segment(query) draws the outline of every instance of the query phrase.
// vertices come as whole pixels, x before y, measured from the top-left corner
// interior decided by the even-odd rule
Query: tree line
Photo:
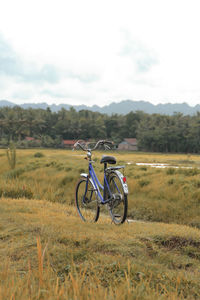
[[[16,106],[11,108],[7,107],[0,108],[0,146],[6,146],[13,140],[18,147],[36,146],[49,147],[59,147],[63,139],[83,139],[85,140],[92,139],[96,140],[101,139],[108,139],[113,141],[117,144],[121,142],[125,138],[137,138],[139,149],[144,151],[163,152],[173,152],[196,153],[200,153],[200,114],[199,112],[192,116],[186,116],[180,113],[176,113],[172,116],[157,114],[148,114],[141,111],[131,112],[125,115],[114,114],[110,116],[96,112],[85,110],[77,112],[74,108],[70,108],[70,110],[62,109],[58,112],[52,112],[48,107],[46,110],[40,109],[26,109]],[[31,141],[25,140],[26,136],[35,138]]]

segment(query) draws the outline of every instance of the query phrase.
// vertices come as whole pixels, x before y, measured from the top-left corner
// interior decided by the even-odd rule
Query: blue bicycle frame
[[[117,163],[115,157],[104,155],[99,163],[104,164],[104,168],[103,183],[101,184],[97,177],[97,176],[93,167],[92,155],[92,151],[98,148],[99,145],[104,145],[106,149],[110,149],[109,145],[113,144],[111,142],[100,139],[92,149],[87,148],[87,142],[84,146],[78,141],[74,144],[74,148],[79,146],[83,151],[87,152],[87,157],[85,157],[89,164],[88,169],[88,173],[81,173],[81,178],[77,184],[76,191],[76,205],[78,212],[80,216],[83,221],[90,221],[97,222],[100,212],[100,205],[108,204],[107,207],[108,210],[113,222],[118,225],[124,223],[127,217],[128,201],[127,203],[128,187],[126,181],[126,177],[118,170],[124,168],[124,166],[111,166],[107,167],[107,163],[113,165]]]
[[[110,198],[108,199],[106,199],[106,192],[106,188],[110,196],[112,195],[106,176],[105,171],[104,172],[104,186],[102,186],[98,179],[94,170],[91,162],[89,162],[89,177],[91,178],[96,190],[98,194],[98,196],[101,200],[102,205],[103,204],[106,204],[109,200],[110,202]],[[100,188],[103,192],[103,198],[100,190]],[[86,185],[86,192],[87,190],[87,183]]]

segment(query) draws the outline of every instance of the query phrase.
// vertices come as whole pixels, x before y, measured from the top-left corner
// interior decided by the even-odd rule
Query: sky
[[[36,103],[43,102],[59,104],[64,103],[73,105],[84,104],[91,106],[95,104],[101,106],[129,99],[136,101],[143,100],[154,104],[163,103],[181,103],[185,102],[192,106],[200,103],[200,36],[199,32],[200,24],[200,0],[194,0],[34,0],[0,0],[0,99],[5,99],[19,104],[32,102]]]

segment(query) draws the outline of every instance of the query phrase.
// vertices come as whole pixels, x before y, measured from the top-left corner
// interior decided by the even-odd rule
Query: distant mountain
[[[85,105],[73,105],[74,109],[78,111],[83,110],[88,110],[96,112],[104,113],[109,115],[114,114],[126,114],[132,111],[142,111],[151,114],[156,113],[168,115],[171,115],[175,113],[181,113],[185,115],[192,115],[199,111],[200,111],[200,106],[199,104],[194,107],[190,106],[186,103],[176,104],[166,103],[168,104],[161,104],[155,105],[149,102],[143,101],[139,101],[125,100],[118,103],[114,102],[108,105],[101,107],[94,105],[90,107]],[[55,104],[49,105],[46,103],[26,103],[21,105],[18,105],[25,109],[32,108],[36,109],[38,108],[43,109],[47,109],[48,106],[52,111],[56,112],[64,108],[68,111],[72,105],[66,104],[61,104],[57,105]],[[0,100],[0,107],[6,107],[4,106],[12,107],[18,104],[5,100]]]
[[[0,107],[6,107],[4,106],[12,107],[16,105],[16,104],[13,103],[9,101],[5,100],[0,100]]]

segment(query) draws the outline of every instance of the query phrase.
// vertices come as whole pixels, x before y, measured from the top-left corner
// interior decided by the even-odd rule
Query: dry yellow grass
[[[178,154],[130,153],[108,152],[108,154],[116,156],[119,165],[126,165],[125,172],[129,187],[129,216],[135,219],[141,219],[153,221],[174,222],[200,227],[200,194],[199,190],[200,184],[199,176],[200,172],[200,156],[196,155]],[[81,151],[75,151],[43,149],[38,150],[28,149],[26,150],[17,150],[17,163],[15,171],[10,171],[5,152],[5,150],[0,150],[0,194],[14,198],[23,196],[36,199],[45,199],[50,201],[70,204],[74,205],[74,193],[76,184],[82,172],[87,172],[87,161],[84,160],[84,153]],[[171,165],[192,167],[194,169],[156,169],[146,166],[136,166],[135,162],[163,163],[167,163]],[[106,152],[94,152],[95,168],[98,175],[102,179],[103,166],[99,164],[102,154],[106,154]],[[42,153],[44,157],[34,157],[38,151]]]
[[[198,299],[200,287],[199,281],[200,237],[200,230],[185,226],[172,224],[133,222],[118,226],[113,225],[106,216],[101,216],[99,224],[88,224],[81,221],[74,207],[42,200],[12,199],[0,198],[0,210],[1,214],[0,223],[1,232],[0,237],[0,299],[133,299]]]
[[[127,223],[118,227],[112,224],[110,219],[103,211],[97,224],[86,224],[80,220],[74,206],[74,195],[76,182],[83,171],[87,172],[87,164],[81,151],[51,150],[28,150],[17,150],[17,163],[15,171],[10,171],[4,149],[0,151],[0,300],[9,299],[131,299],[199,299],[200,295],[199,272],[200,250],[200,233],[198,229],[173,223],[189,224],[200,228],[200,189],[199,173],[200,159],[199,155],[168,155],[148,153],[108,153],[117,157],[118,164],[124,164],[129,186],[129,216],[136,219],[145,220],[162,221],[158,223],[142,222]],[[190,166],[194,169],[154,169],[150,167],[136,166],[135,162],[154,162],[167,163],[178,166]],[[102,166],[99,161],[103,152],[95,152],[94,157],[97,174],[102,178]],[[44,157],[35,157],[35,152],[41,152]]]

